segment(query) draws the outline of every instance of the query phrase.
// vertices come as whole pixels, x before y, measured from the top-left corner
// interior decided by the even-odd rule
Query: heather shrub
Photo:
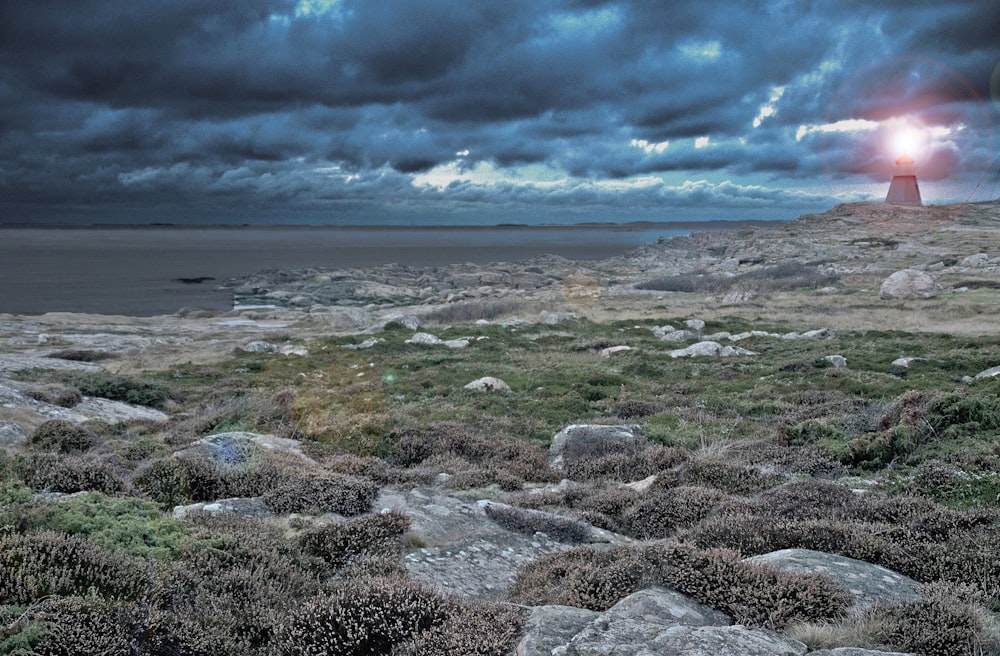
[[[524,609],[513,605],[472,601],[461,604],[455,604],[442,622],[419,634],[409,643],[393,652],[396,656],[454,656],[460,654],[464,656],[506,656],[514,652],[527,620],[527,614]]]
[[[158,590],[154,602],[157,608],[155,642],[159,651],[169,653],[200,654],[207,656],[239,655],[258,652],[269,644],[282,620],[298,605],[299,595],[318,590],[318,585],[279,553],[263,551],[234,557],[232,553],[203,548],[196,549],[175,565]]]
[[[679,472],[681,481],[687,485],[697,485],[711,487],[729,494],[742,495],[749,495],[758,493],[776,486],[785,480],[784,475],[760,471],[756,468],[717,460],[707,460],[691,459],[685,463],[684,468]],[[654,482],[654,487],[671,486],[670,480],[665,477]]]
[[[761,494],[755,505],[757,511],[770,516],[788,519],[831,519],[844,516],[858,505],[856,495],[846,487],[832,482],[815,479],[794,482],[771,489]]]
[[[22,651],[15,648],[5,650],[6,641],[0,643],[0,654],[22,654],[34,656],[69,656],[97,654],[104,656],[132,656],[139,651],[142,623],[140,613],[134,606],[117,604],[93,597],[79,597],[48,598],[30,608],[24,617],[21,629],[9,642],[13,648],[20,637]]]
[[[27,604],[47,596],[83,596],[95,594],[110,600],[121,599],[134,599],[146,589],[149,583],[143,567],[126,555],[108,550],[88,539],[48,530],[41,530],[23,534],[9,533],[0,536],[0,604]]]
[[[515,603],[531,606],[553,604],[572,606],[600,611],[606,610],[625,597],[647,586],[651,581],[648,567],[633,549],[619,547],[610,549],[588,546],[583,546],[566,551],[546,555],[529,563],[520,570],[508,593],[509,599]]]
[[[67,408],[72,408],[81,402],[83,397],[80,391],[76,388],[71,386],[54,383],[33,386],[27,390],[26,394],[30,397],[43,402]]]
[[[487,433],[476,427],[453,421],[440,421],[425,429],[403,431],[396,441],[393,450],[393,462],[405,468],[423,464],[432,459],[454,457],[492,472],[503,471],[507,478],[520,482],[553,480],[553,473],[549,470],[547,450],[520,439],[496,435],[494,431]]]
[[[38,426],[28,439],[26,443],[29,447],[40,450],[66,454],[70,453],[87,451],[96,445],[97,440],[96,435],[85,427],[66,420],[55,419],[47,421]]]
[[[1000,646],[995,635],[990,635],[989,627],[991,620],[984,610],[955,596],[948,586],[923,586],[919,600],[891,606],[875,608],[869,612],[872,625],[877,628],[872,637],[879,643],[895,651],[916,653],[929,656],[951,656],[957,654],[996,653]]]
[[[86,396],[92,396],[139,405],[163,409],[170,399],[168,387],[162,384],[142,381],[125,376],[101,373],[99,374],[85,374],[73,378],[71,382]]]
[[[119,356],[111,352],[83,349],[63,349],[51,353],[46,357],[80,362],[93,363],[115,358]]]
[[[284,656],[307,654],[314,656],[366,656],[389,655],[395,647],[443,622],[447,618],[448,604],[439,594],[427,587],[403,578],[377,578],[366,580],[351,578],[331,594],[314,598],[295,610],[283,627],[276,642],[275,653]]]
[[[634,453],[622,452],[565,461],[564,467],[566,475],[573,480],[587,481],[602,480],[629,481],[639,480],[669,470],[686,461],[689,457],[688,452],[682,448],[659,445],[649,445]]]
[[[849,441],[843,449],[840,460],[845,465],[871,471],[882,469],[897,459],[906,457],[916,446],[912,427],[900,425],[887,430],[876,433],[866,433],[858,436]]]
[[[632,535],[644,539],[655,539],[669,537],[678,529],[690,527],[708,516],[718,504],[727,498],[726,494],[716,489],[694,486],[681,486],[661,491],[644,498],[628,510],[624,515],[624,522]]]
[[[510,299],[491,299],[477,301],[450,303],[423,315],[423,320],[440,323],[469,323],[481,320],[491,320],[521,311],[525,306],[524,302]]]
[[[647,547],[643,556],[655,566],[655,577],[658,582],[728,614],[740,623],[780,628],[797,621],[833,617],[846,609],[854,598],[827,578],[819,575],[788,573],[742,561],[738,553],[728,550],[703,550],[687,544],[664,544]]]
[[[331,512],[347,516],[358,515],[369,511],[379,491],[379,485],[372,480],[353,476],[332,475],[324,479],[301,479],[288,481],[264,493],[263,500],[270,509],[278,513],[304,513],[317,514]]]
[[[587,542],[591,534],[588,526],[573,518],[561,516],[551,513],[515,507],[503,504],[487,503],[484,507],[486,516],[507,530],[530,535],[539,532],[546,534],[550,538],[559,542],[572,543]]]
[[[107,458],[89,455],[64,455],[52,453],[30,453],[18,457],[15,467],[15,473],[27,485],[37,491],[71,493],[90,490],[111,494],[121,493],[127,488],[122,469]]]
[[[298,547],[306,554],[318,557],[338,569],[344,567],[352,560],[358,557],[398,556],[401,536],[409,528],[410,520],[405,514],[394,511],[383,513],[362,515],[345,521],[303,531],[297,538]]]
[[[182,460],[171,457],[157,459],[147,464],[137,471],[132,480],[133,487],[146,497],[167,508],[188,503],[193,500],[191,494],[186,469]]]
[[[601,550],[591,547],[583,547],[542,557],[522,568],[509,592],[511,600],[528,605],[561,604],[603,611],[634,592],[654,583],[669,587],[728,614],[741,623],[779,628],[795,621],[832,617],[842,612],[853,598],[823,576],[786,573],[742,561],[736,552],[725,550],[706,550],[685,544],[668,543]]]

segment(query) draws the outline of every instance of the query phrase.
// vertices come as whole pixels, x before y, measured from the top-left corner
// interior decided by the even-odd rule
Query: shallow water
[[[705,224],[649,224],[565,226],[430,228],[299,227],[183,227],[173,226],[0,228],[0,313],[80,312],[140,316],[171,314],[186,306],[232,310],[232,296],[215,288],[226,279],[267,268],[368,267],[394,263],[418,266],[439,266],[456,263],[514,262],[546,254],[581,260],[615,257],[641,244],[696,230],[737,228],[739,223],[716,222]]]

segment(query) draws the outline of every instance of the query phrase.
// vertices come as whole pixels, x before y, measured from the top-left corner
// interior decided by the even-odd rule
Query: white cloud
[[[670,141],[656,142],[652,142],[642,139],[633,139],[629,142],[631,146],[642,149],[647,154],[662,154],[669,146]]]
[[[697,149],[701,149],[709,146],[710,138],[706,136],[702,136],[694,139],[694,147]]]
[[[785,86],[776,86],[772,88],[771,93],[767,102],[761,105],[757,115],[753,121],[753,127],[758,128],[762,124],[763,120],[774,115],[777,112],[776,105],[781,98],[785,91]]]

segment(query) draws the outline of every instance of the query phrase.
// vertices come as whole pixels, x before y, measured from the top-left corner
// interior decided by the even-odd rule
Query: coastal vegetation
[[[59,420],[42,423],[21,449],[2,456],[3,497],[0,512],[4,634],[0,654],[58,653],[70,638],[104,653],[208,653],[307,653],[443,653],[489,634],[492,646],[473,653],[505,653],[519,633],[524,614],[506,602],[566,604],[601,610],[649,584],[667,585],[752,625],[785,629],[819,642],[843,641],[944,655],[958,644],[981,644],[987,623],[978,608],[1000,609],[1000,392],[992,378],[967,385],[960,378],[1000,362],[997,338],[877,331],[832,333],[819,340],[765,336],[797,328],[729,317],[706,324],[703,333],[762,331],[739,342],[757,355],[728,358],[674,358],[653,328],[683,320],[596,322],[579,319],[546,326],[517,321],[439,326],[442,339],[468,339],[466,349],[408,344],[412,331],[390,326],[366,349],[356,349],[364,335],[305,341],[308,358],[240,352],[225,360],[134,375],[23,372],[34,384],[169,408],[170,421],[77,425]],[[500,488],[513,508],[561,512],[560,521],[495,509],[495,520],[516,530],[541,531],[580,544],[582,522],[640,540],[610,551],[585,544],[534,562],[522,572],[505,602],[453,598],[408,579],[399,557],[422,543],[403,514],[371,514],[372,502],[382,487],[427,484],[444,472],[452,488]],[[929,600],[846,618],[847,597],[822,577],[776,573],[740,559],[785,548],[806,548],[866,560],[938,587]],[[636,424],[645,438],[641,449],[579,460],[560,473],[550,467],[546,449],[553,434],[571,423]],[[266,449],[233,467],[188,447],[208,435],[251,430],[296,440],[315,465]],[[252,518],[171,517],[173,507],[231,497],[259,498],[273,514],[308,518],[332,511],[348,519],[338,523],[297,520],[283,529]],[[490,394],[464,389],[465,383],[487,374],[506,380],[512,391]],[[955,638],[940,648],[929,648],[912,628],[932,624]],[[568,476],[579,484],[563,491],[531,492]],[[657,479],[645,493],[622,485],[652,475]],[[837,369],[824,356],[842,354],[849,366]],[[600,351],[618,344],[633,348],[602,358]],[[920,355],[906,369],[892,363],[904,355]]]

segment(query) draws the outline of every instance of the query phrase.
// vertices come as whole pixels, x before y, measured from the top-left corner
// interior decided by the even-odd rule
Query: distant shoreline
[[[275,231],[285,230],[308,231],[471,231],[506,230],[583,230],[642,231],[660,229],[672,231],[695,231],[730,230],[753,226],[770,226],[790,222],[786,220],[715,220],[659,221],[553,223],[534,224],[522,223],[502,223],[486,225],[463,224],[459,225],[435,224],[418,225],[398,224],[373,225],[355,224],[322,225],[318,224],[232,224],[136,223],[89,223],[85,224],[67,223],[0,223],[0,229],[79,230],[252,230]]]
[[[470,263],[480,265],[496,262],[517,263],[550,254],[580,262],[621,256],[645,243],[694,232],[729,231],[766,223],[755,221],[702,222],[603,224],[468,226],[305,226],[117,224],[103,225],[0,225],[0,313],[34,314],[62,312],[148,316],[172,314],[185,307],[205,307],[225,311],[233,309],[232,295],[217,288],[226,280],[266,269],[316,269],[337,270],[395,265],[425,267]]]

